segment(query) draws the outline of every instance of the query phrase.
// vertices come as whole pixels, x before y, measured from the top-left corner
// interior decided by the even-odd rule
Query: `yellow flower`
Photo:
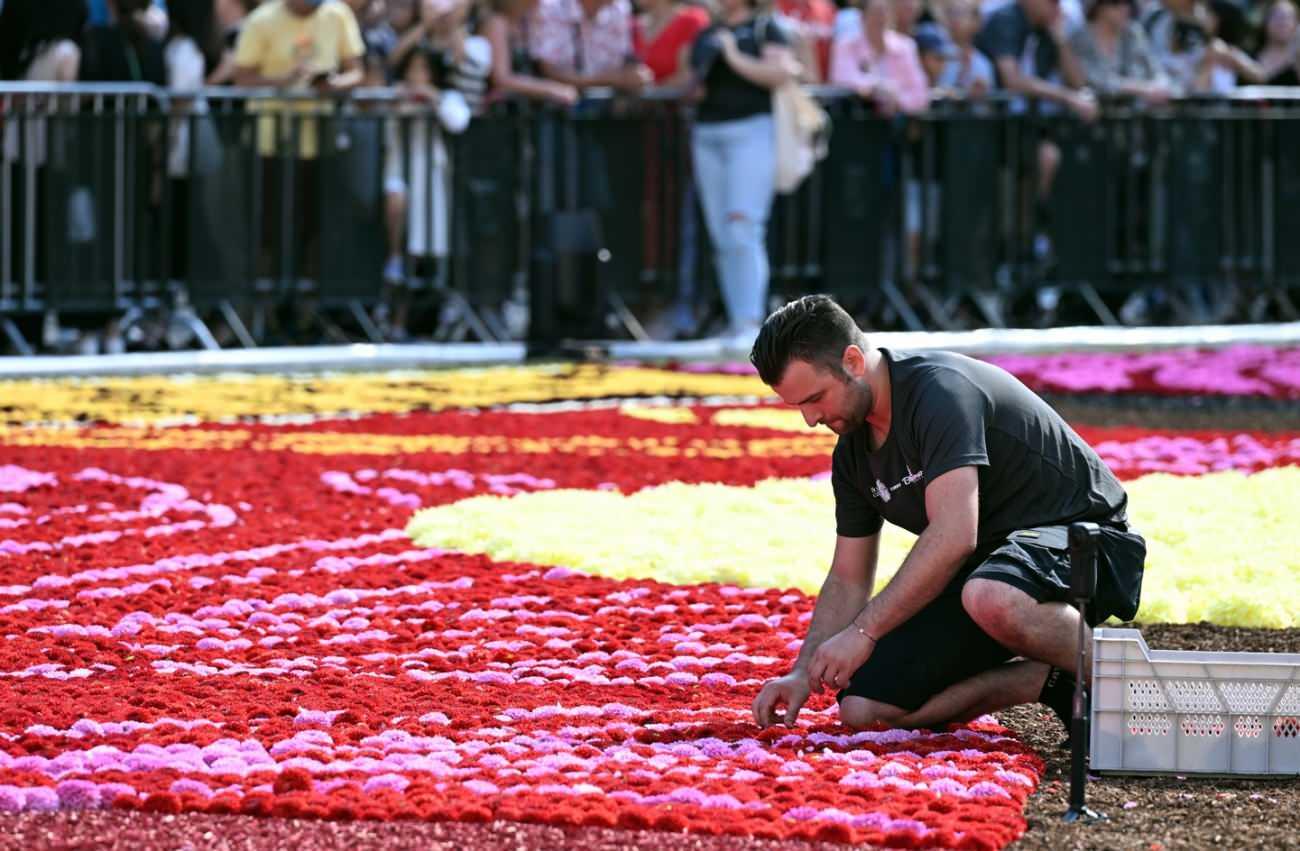
[[[686,373],[659,369],[589,365],[546,366],[388,372],[378,374],[161,376],[11,381],[0,384],[0,392],[13,412],[9,422],[46,423],[98,422],[127,424],[190,421],[209,422],[268,416],[336,414],[350,412],[387,413],[501,405],[510,403],[643,396],[741,396],[770,397],[771,393],[757,377]]]
[[[671,484],[630,494],[571,490],[526,494],[511,498],[479,497],[417,513],[406,530],[419,544],[490,555],[496,559],[566,566],[605,576],[648,578],[677,583],[716,581],[817,592],[829,565],[835,535],[833,499],[828,481],[772,479],[751,487]],[[1288,507],[1300,504],[1300,468],[1291,467],[1252,474],[1222,473],[1193,477],[1153,475],[1128,483],[1133,524],[1147,537],[1149,549],[1139,620],[1150,622],[1214,621],[1223,625],[1300,627],[1300,538]],[[895,572],[915,539],[908,533],[886,525],[877,575],[877,588]]]

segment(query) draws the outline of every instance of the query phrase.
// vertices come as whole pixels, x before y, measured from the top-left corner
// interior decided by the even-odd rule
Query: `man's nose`
[[[802,408],[801,411],[806,423],[810,428],[815,427],[820,423],[820,414],[811,408]]]

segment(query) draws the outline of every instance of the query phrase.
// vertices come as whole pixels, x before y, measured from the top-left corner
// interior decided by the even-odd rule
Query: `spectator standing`
[[[1200,94],[1226,94],[1236,87],[1238,76],[1253,82],[1260,82],[1263,70],[1241,49],[1228,44],[1216,36],[1218,21],[1210,6],[1202,0],[1161,0],[1161,4],[1153,9],[1143,20],[1143,25],[1165,72],[1182,92]]]
[[[633,21],[629,0],[541,0],[530,36],[530,52],[544,76],[577,88],[608,87],[627,92],[636,92],[652,81],[651,71],[637,59],[632,39]]]
[[[220,49],[215,29],[213,0],[171,0],[169,7],[170,30],[164,47],[167,87],[174,94],[195,93],[204,86],[209,71],[215,68],[220,60]],[[186,120],[173,120],[169,131],[170,143],[168,162],[168,175],[173,178],[181,178],[189,174],[190,136],[191,123]],[[181,101],[184,108],[199,114],[207,114],[207,104],[201,98]]]
[[[1087,12],[1087,21],[1073,30],[1070,36],[1071,47],[1078,58],[1083,77],[1072,81],[1077,86],[1086,86],[1102,95],[1135,97],[1152,104],[1166,103],[1174,92],[1141,26],[1132,19],[1132,0],[1092,0]]]
[[[216,24],[219,33],[222,51],[219,63],[208,75],[206,82],[211,86],[220,86],[233,83],[236,69],[235,51],[239,36],[246,18],[257,6],[260,0],[216,0],[214,8]]]
[[[832,61],[831,84],[853,90],[862,98],[872,100],[882,114],[889,116],[901,112],[911,114],[924,111],[930,102],[925,73],[921,65],[916,43],[913,39],[890,28],[893,0],[866,0],[860,32],[836,42]]]
[[[791,53],[790,39],[780,24],[769,16],[759,14],[752,0],[719,0],[717,17],[712,26],[698,36],[690,52],[693,75],[703,86],[691,139],[695,179],[706,224],[715,252],[715,261],[731,332],[739,342],[750,342],[766,315],[769,267],[765,241],[766,226],[775,191],[775,128],[772,115],[772,90],[798,77],[802,70]]]
[[[950,0],[944,17],[953,46],[944,68],[938,78],[937,87],[944,96],[959,98],[980,98],[995,89],[995,71],[989,58],[975,46],[975,38],[980,29],[982,21],[978,0]]]
[[[167,82],[161,41],[153,35],[144,18],[150,7],[148,0],[109,0],[108,6],[110,18],[107,24],[90,27],[83,36],[79,78],[86,82],[126,82],[149,83],[162,87]]]
[[[573,85],[539,76],[529,50],[529,31],[532,25],[532,18],[538,7],[538,0],[486,0],[488,14],[482,30],[490,45],[492,61],[491,85],[493,96],[518,96],[550,102],[571,107],[578,100],[578,89]]]
[[[168,89],[172,96],[171,106],[174,114],[168,125],[167,175],[170,181],[171,254],[172,278],[187,281],[190,269],[189,256],[191,232],[198,231],[203,239],[212,229],[200,210],[197,228],[191,228],[191,216],[199,206],[191,203],[191,174],[207,173],[220,165],[221,146],[204,97],[194,97],[204,85],[209,73],[218,66],[221,58],[220,41],[216,30],[213,0],[170,0],[168,12],[170,28],[164,49]]]
[[[917,33],[915,40],[920,62],[925,74],[927,86],[932,93],[938,85],[952,52],[942,30],[936,27],[922,30]]]
[[[0,79],[17,80],[71,82],[78,78],[81,51],[79,42],[86,27],[88,16],[85,0],[3,0],[0,4]]]
[[[73,82],[78,79],[82,54],[79,44],[86,26],[87,12],[84,0],[0,0],[0,78],[26,81]],[[26,156],[37,168],[46,162],[46,126],[44,118],[30,115],[23,119],[25,145],[20,145],[19,121],[4,122],[0,111],[0,121],[3,125],[3,158],[7,161],[15,161],[25,146]]]
[[[835,31],[837,12],[835,5],[828,0],[776,0],[775,9],[792,38],[796,57],[805,66],[804,77],[805,82],[821,83],[828,80],[830,72],[831,54]]]
[[[386,335],[394,341],[406,340],[411,286],[417,281],[432,276],[432,263],[447,257],[449,241],[449,207],[451,166],[442,133],[462,133],[470,122],[471,108],[465,96],[451,86],[450,68],[456,68],[455,60],[427,42],[408,50],[398,71],[399,118],[389,122],[386,129],[385,162],[385,187],[389,240],[389,256],[383,273],[388,295],[380,319],[387,324]],[[491,63],[486,40],[479,37],[468,37],[459,51],[472,55],[485,74]],[[403,249],[415,264],[427,267],[427,275],[406,276]]]
[[[709,24],[708,12],[701,7],[682,3],[677,0],[641,0],[639,6],[641,13],[635,18],[632,35],[634,51],[639,60],[650,70],[655,85],[667,86],[684,84],[689,78],[689,53],[694,40]]]
[[[1090,92],[1069,87],[1062,82],[1062,70],[1067,78],[1081,79],[1083,75],[1079,69],[1077,59],[1066,38],[1066,20],[1056,0],[1014,0],[991,14],[976,38],[975,45],[993,61],[999,84],[1009,91],[1066,107],[1084,120],[1091,121],[1097,116],[1097,103]]]
[[[1294,0],[1275,0],[1269,6],[1264,19],[1261,48],[1256,58],[1260,66],[1264,84],[1274,86],[1300,86],[1300,17]]]
[[[268,87],[292,93],[325,95],[349,91],[361,83],[364,45],[354,14],[342,0],[268,0],[249,16],[242,30],[236,49],[236,84],[245,87]],[[272,269],[272,247],[277,246],[283,218],[290,213],[284,209],[282,156],[293,155],[292,219],[295,229],[294,245],[301,260],[293,270],[281,269],[281,278],[297,271],[309,278],[319,271],[320,208],[317,125],[315,119],[302,117],[302,113],[322,110],[322,102],[306,98],[289,102],[272,98],[250,103],[249,111],[259,113],[258,149],[262,159],[263,269]],[[298,145],[289,149],[295,137]]]

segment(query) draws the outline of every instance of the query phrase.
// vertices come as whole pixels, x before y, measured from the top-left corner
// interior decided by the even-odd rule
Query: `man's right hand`
[[[753,704],[753,714],[756,723],[761,729],[783,722],[788,726],[793,726],[802,707],[811,693],[811,686],[808,676],[803,672],[796,670],[784,676],[768,681],[760,691]],[[784,714],[777,711],[780,706],[785,706]]]
[[[1086,123],[1091,123],[1097,119],[1100,113],[1098,101],[1090,91],[1085,89],[1072,93],[1069,100],[1069,106],[1078,118]]]

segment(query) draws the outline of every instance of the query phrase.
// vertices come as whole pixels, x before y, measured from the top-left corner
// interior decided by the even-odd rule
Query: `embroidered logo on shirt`
[[[924,478],[924,470],[911,472],[910,465],[906,467],[907,473],[900,481],[891,487],[878,478],[871,493],[882,502],[888,503],[892,497],[892,493],[902,487],[911,485]]]

